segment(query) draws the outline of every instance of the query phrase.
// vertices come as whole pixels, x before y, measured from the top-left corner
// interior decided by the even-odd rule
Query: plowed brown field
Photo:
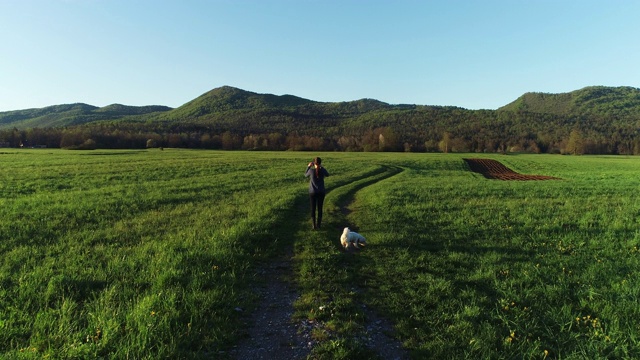
[[[537,175],[526,175],[520,174],[512,170],[495,160],[487,159],[469,158],[471,159],[464,159],[467,163],[471,171],[479,173],[489,179],[526,181],[533,180],[559,180],[559,178],[549,176]]]

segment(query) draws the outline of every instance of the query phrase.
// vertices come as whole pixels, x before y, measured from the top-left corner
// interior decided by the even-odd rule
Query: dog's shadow
[[[351,244],[346,248],[345,248],[341,246],[340,247],[344,253],[352,254],[356,254],[359,253],[365,249],[366,245],[362,244],[358,246],[356,246],[352,244]]]

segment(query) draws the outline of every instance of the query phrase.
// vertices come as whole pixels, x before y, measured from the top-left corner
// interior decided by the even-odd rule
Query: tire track
[[[338,186],[335,191],[339,191],[346,187],[349,187],[349,191],[339,194],[336,203],[341,204],[340,208],[340,212],[345,216],[349,215],[352,211],[350,207],[354,201],[355,194],[362,189],[384,180],[388,179],[399,174],[403,169],[399,167],[387,166],[383,166],[381,172],[378,172],[347,185]]]
[[[300,331],[303,329],[302,324],[297,324],[291,320],[294,312],[293,304],[299,296],[298,290],[291,280],[293,275],[292,262],[292,249],[289,249],[286,254],[262,268],[259,272],[264,281],[256,290],[260,298],[257,308],[251,315],[247,322],[248,326],[246,336],[231,352],[232,357],[239,360],[252,359],[272,360],[287,359],[305,359],[310,354],[313,343],[310,337],[310,332]]]
[[[283,253],[274,260],[259,267],[256,276],[261,283],[254,289],[260,300],[254,311],[247,315],[247,327],[243,339],[227,354],[236,359],[261,359],[265,360],[288,359],[305,359],[310,355],[316,342],[310,334],[313,330],[323,326],[323,324],[306,320],[294,321],[292,317],[294,313],[294,303],[300,296],[295,280],[293,244],[296,240],[296,234],[304,233],[308,226],[308,220],[304,205],[307,200],[303,195],[296,202],[291,217],[285,216],[283,220],[288,224],[297,224],[288,231],[289,237],[283,240],[287,245]],[[408,359],[399,341],[388,335],[394,332],[391,322],[377,315],[374,310],[362,305],[367,320],[363,326],[363,333],[353,335],[384,359]],[[337,214],[330,215],[339,219],[330,221],[345,223],[356,193],[366,187],[397,175],[403,169],[395,167],[382,167],[380,171],[375,171],[354,182],[336,186],[328,192],[328,196],[337,196],[336,203],[341,205]]]
[[[303,204],[308,201],[307,196],[300,195],[289,210],[282,214],[280,218],[274,225],[274,231],[278,233],[282,248],[275,257],[258,266],[255,275],[257,282],[253,290],[259,300],[256,308],[246,315],[246,326],[243,337],[229,353],[231,358],[241,360],[252,359],[269,360],[292,359],[306,359],[309,355],[313,346],[310,331],[305,331],[304,324],[293,320],[294,308],[293,304],[300,296],[295,278],[294,263],[294,245],[297,235],[304,231],[303,220],[308,220],[304,215]]]
[[[408,352],[402,347],[402,342],[393,336],[395,332],[393,323],[388,319],[378,314],[375,310],[363,304],[362,309],[365,315],[365,320],[362,333],[357,335],[369,349],[373,350],[381,359],[402,360],[409,359]],[[352,209],[357,192],[367,187],[389,179],[401,173],[403,169],[399,167],[386,166],[385,172],[378,176],[365,179],[359,182],[349,191],[340,198],[340,211],[345,219],[345,224],[356,231],[359,229],[353,224],[349,224],[347,218],[357,211]],[[364,292],[360,287],[356,285],[355,290],[359,293]]]

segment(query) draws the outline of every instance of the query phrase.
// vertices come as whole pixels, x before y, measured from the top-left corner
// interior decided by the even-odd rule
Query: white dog
[[[342,245],[346,250],[352,243],[355,248],[359,248],[359,245],[366,245],[366,239],[361,235],[357,233],[352,231],[347,227],[345,227],[340,239]]]

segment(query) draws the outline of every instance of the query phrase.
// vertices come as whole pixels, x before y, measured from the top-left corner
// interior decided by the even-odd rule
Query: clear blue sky
[[[0,112],[78,102],[99,106],[113,104],[179,106],[212,89],[227,85],[259,93],[290,94],[317,101],[347,101],[370,97],[390,104],[451,105],[474,109],[495,109],[512,101],[526,92],[562,93],[593,85],[640,87],[640,0],[601,0],[422,0],[174,0],[0,0]]]

